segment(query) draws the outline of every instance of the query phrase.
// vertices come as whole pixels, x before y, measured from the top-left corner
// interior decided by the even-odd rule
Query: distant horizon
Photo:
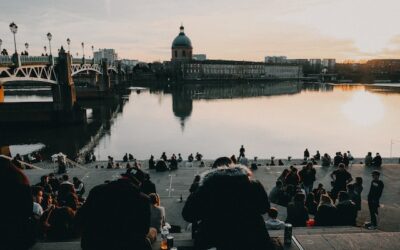
[[[206,54],[208,59],[263,61],[265,56],[286,56],[291,59],[334,58],[339,62],[378,59],[391,59],[400,58],[400,31],[391,27],[400,22],[400,17],[397,13],[400,3],[394,0],[384,0],[377,3],[372,0],[338,0],[334,2],[326,0],[305,0],[301,1],[289,0],[250,0],[245,2],[224,0],[212,1],[190,1],[176,0],[166,1],[156,0],[148,2],[121,0],[85,1],[69,0],[67,6],[65,1],[44,0],[34,3],[24,0],[16,2],[3,3],[0,12],[0,38],[3,42],[1,48],[13,52],[14,48],[12,35],[9,29],[9,23],[14,22],[18,25],[17,42],[18,50],[23,51],[25,42],[29,43],[29,54],[38,56],[44,52],[43,46],[48,46],[46,35],[50,31],[53,35],[52,45],[53,53],[62,46],[66,47],[66,39],[71,38],[71,53],[82,55],[81,41],[85,43],[85,56],[92,55],[91,46],[93,45],[96,51],[100,48],[114,48],[121,59],[135,59],[148,62],[170,60],[172,40],[177,36],[181,22],[185,27],[185,32],[192,42],[194,54]]]

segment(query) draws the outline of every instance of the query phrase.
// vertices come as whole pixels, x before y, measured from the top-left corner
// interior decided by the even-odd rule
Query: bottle
[[[164,250],[168,250],[168,247],[167,238],[169,234],[169,230],[164,226],[161,231],[161,246],[160,244],[161,248],[159,249]]]

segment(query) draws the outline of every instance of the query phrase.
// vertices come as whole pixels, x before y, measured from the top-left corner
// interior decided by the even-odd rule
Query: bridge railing
[[[12,61],[10,56],[8,56],[0,55],[0,65],[5,65],[12,64]]]

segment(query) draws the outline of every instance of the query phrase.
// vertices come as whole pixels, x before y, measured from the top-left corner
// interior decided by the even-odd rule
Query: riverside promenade
[[[395,164],[395,159],[385,162],[381,170],[381,180],[385,183],[385,188],[381,200],[381,205],[378,223],[378,230],[372,231],[365,230],[359,227],[349,228],[338,227],[326,228],[300,228],[294,230],[294,235],[302,248],[290,248],[294,249],[374,249],[378,248],[387,249],[400,249],[400,164]],[[199,161],[192,164],[184,162],[180,164],[178,170],[170,172],[158,172],[148,169],[146,161],[140,161],[144,170],[150,173],[151,179],[156,185],[161,201],[161,205],[165,207],[167,221],[171,224],[181,226],[184,233],[179,237],[184,242],[190,242],[190,234],[186,230],[188,223],[183,220],[181,213],[185,201],[189,193],[189,188],[193,180],[194,176],[208,170],[213,160],[204,160],[206,167],[199,168]],[[108,180],[117,179],[126,169],[105,169],[106,162],[94,162],[83,166],[68,169],[68,173],[71,178],[76,176],[82,179],[86,186],[87,196],[91,188]],[[367,168],[360,164],[354,164],[348,169],[354,178],[360,176],[364,179],[364,190],[362,194],[362,210],[359,214],[357,223],[360,227],[365,221],[369,221],[369,214],[366,200],[370,186],[372,168]],[[285,162],[285,166],[266,166],[266,160],[257,160],[260,165],[257,170],[253,171],[254,178],[260,181],[268,191],[271,190],[282,171],[290,165]],[[41,175],[54,172],[55,164],[44,162],[37,165],[44,170],[24,170],[33,185],[39,181]],[[317,165],[317,180],[314,185],[321,183],[330,191],[330,173],[336,168],[332,167],[324,168]],[[286,208],[273,204],[279,211],[279,219],[286,220]],[[38,244],[34,249],[50,249],[48,243]],[[283,237],[283,231],[271,231],[271,236]],[[68,249],[80,249],[77,243],[76,248],[70,245]],[[184,202],[179,202],[181,194]],[[298,161],[296,167],[301,168]],[[294,159],[291,164],[296,164]],[[95,168],[96,164],[100,168]]]

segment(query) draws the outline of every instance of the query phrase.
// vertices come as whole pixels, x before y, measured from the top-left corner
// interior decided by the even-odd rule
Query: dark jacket
[[[337,210],[335,206],[329,205],[320,205],[317,210],[317,212],[314,219],[315,219],[315,225],[318,226],[332,226],[337,224],[336,217],[337,219]]]
[[[78,212],[76,219],[82,233],[81,244],[82,250],[107,249],[123,250],[128,249],[152,249],[146,239],[150,224],[150,204],[149,197],[141,192],[137,186],[133,185],[131,181],[127,179],[120,179],[107,184],[103,184],[95,187],[91,190],[85,203]]]
[[[0,207],[0,213],[2,217],[0,224],[0,230],[1,234],[0,239],[0,249],[5,250],[18,250],[27,249],[34,244],[35,229],[33,222],[30,218],[32,216],[33,208],[33,201],[29,181],[22,171],[10,164],[10,162],[0,158],[0,190],[2,190],[2,198],[4,202]]]
[[[380,180],[376,180],[378,181],[373,180],[371,183],[370,192],[369,190],[368,197],[368,202],[370,203],[374,203],[378,205],[379,205],[379,201],[383,191],[384,185],[382,181]]]
[[[202,176],[201,182],[197,190],[189,196],[182,212],[183,217],[186,221],[194,223],[201,221],[198,231],[195,238],[196,245],[203,247],[216,247],[219,249],[271,249],[269,236],[262,215],[268,211],[270,207],[268,196],[264,188],[260,182],[248,179],[249,170],[243,167],[236,167],[228,168],[224,167],[211,170]]]
[[[344,200],[346,201],[339,202],[337,206],[337,225],[346,226],[355,226],[356,224],[357,210],[357,206],[350,200]]]
[[[287,211],[287,216],[286,223],[290,223],[294,227],[305,227],[306,225],[307,220],[309,219],[308,212],[307,208],[301,202],[301,204],[293,202],[292,202],[288,204]]]

